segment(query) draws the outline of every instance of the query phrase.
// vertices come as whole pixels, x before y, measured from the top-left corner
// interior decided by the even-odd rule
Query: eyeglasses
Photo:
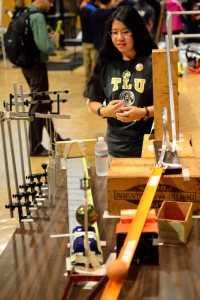
[[[123,36],[128,36],[132,34],[132,32],[130,30],[126,29],[122,31],[116,31],[114,30],[108,33],[112,36],[110,37],[117,37],[119,34]]]

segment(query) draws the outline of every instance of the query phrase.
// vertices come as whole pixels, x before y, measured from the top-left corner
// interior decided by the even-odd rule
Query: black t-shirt
[[[107,103],[113,100],[120,99],[120,94],[125,90],[134,92],[134,102],[130,105],[138,107],[149,106],[153,105],[153,94],[152,71],[152,54],[148,56],[136,56],[133,61],[128,62],[133,66],[128,70],[132,73],[131,78],[125,81],[122,77],[122,73],[126,70],[124,64],[121,60],[105,63],[102,68],[99,80],[91,84],[88,89],[84,94],[84,96],[94,101],[103,103],[105,99]],[[107,118],[108,127],[107,130],[107,136],[106,140],[108,145],[108,150],[109,154],[115,157],[141,157],[141,153],[143,140],[143,135],[150,133],[153,119],[152,117],[147,121],[139,120],[141,121],[135,121],[128,123],[124,123],[114,118]],[[143,71],[136,71],[136,65],[141,64],[143,65]]]

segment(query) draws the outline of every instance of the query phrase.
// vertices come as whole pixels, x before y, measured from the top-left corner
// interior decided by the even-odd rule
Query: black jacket
[[[99,8],[95,5],[91,3],[88,3],[80,9],[80,18],[81,22],[82,36],[83,36],[82,41],[85,43],[93,43],[92,32],[92,27],[90,21],[91,13]]]

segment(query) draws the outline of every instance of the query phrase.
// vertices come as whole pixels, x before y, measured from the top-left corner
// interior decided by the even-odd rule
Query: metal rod
[[[52,197],[52,178],[51,180],[52,176],[52,173],[51,160],[52,159],[50,155],[49,158],[49,164],[47,168],[48,184],[48,205],[52,204],[51,203]]]
[[[34,118],[50,118],[48,117],[59,119],[70,119],[70,115],[65,115],[49,114],[38,113],[34,113],[32,114],[36,117]],[[19,113],[13,112],[9,112],[10,117],[12,118],[16,117],[16,119],[21,117],[22,118],[28,117],[31,118],[31,114],[27,112],[17,112]]]
[[[181,11],[169,12],[173,15],[200,15],[200,10],[195,10],[197,11]]]
[[[172,49],[174,46],[172,36],[172,16],[170,11],[167,15],[166,20],[166,25],[167,33],[169,37],[169,42]],[[167,41],[166,39],[166,43],[167,45]]]
[[[87,194],[87,190],[84,190],[84,221],[85,231],[84,240],[85,256],[86,259],[85,264],[85,269],[88,270],[89,268],[89,249],[88,232],[88,211]]]
[[[171,120],[172,132],[172,152],[175,152],[176,148],[176,133],[175,118],[174,103],[173,88],[172,79],[171,66],[170,51],[168,35],[166,35],[166,46],[167,58],[168,76],[169,91],[170,101]]]
[[[171,12],[167,11],[166,23],[167,33],[169,36],[170,44],[172,49],[174,47],[174,43],[172,37],[172,16],[175,15],[198,15],[200,14],[200,10],[196,11],[187,11]],[[199,38],[200,36],[200,34],[185,34],[181,35],[182,34],[178,35],[173,35],[175,39],[176,38],[181,38],[179,39],[188,38]]]
[[[64,115],[50,114],[45,114],[35,113],[35,118],[43,118],[41,117],[45,118],[52,117],[50,118],[61,119],[70,119],[70,115]]]
[[[24,192],[26,192],[25,183],[26,185],[25,174],[24,161],[22,145],[21,128],[20,124],[20,120],[17,120],[17,124],[18,138],[19,144],[20,156],[21,168],[22,176],[23,188]],[[17,89],[16,83],[14,81],[13,85],[14,91],[14,96],[16,104],[15,105],[15,109],[18,114],[19,111],[18,106]],[[26,208],[26,212],[28,216],[29,211],[29,207],[27,205]],[[26,197],[25,198],[25,202],[27,203],[28,201]]]
[[[19,142],[20,158],[21,163],[22,179],[23,185],[25,185],[25,177],[24,162],[23,155],[22,144],[21,131],[20,120],[17,120],[17,124],[18,136]],[[18,107],[17,94],[17,90],[16,83],[13,83],[14,91],[14,95],[16,103],[15,108],[17,113],[19,112]],[[24,190],[25,192],[25,187]]]
[[[7,150],[6,146],[5,131],[3,120],[0,121],[1,124],[2,140],[3,149],[4,157],[5,166],[6,176],[7,189],[8,195],[8,199],[10,206],[10,217],[13,218],[13,211],[11,206],[12,204],[11,188],[10,183],[10,179],[8,163]],[[4,112],[0,112],[0,119],[2,119],[3,113]]]
[[[163,109],[163,134],[165,141],[166,142],[162,141],[164,142],[162,143],[166,145],[166,149],[168,152],[168,150],[172,152],[172,149],[169,136],[168,125],[167,110],[167,109],[165,106]]]
[[[25,139],[26,145],[26,149],[27,155],[28,165],[29,175],[33,174],[32,173],[31,163],[30,156],[30,150],[28,138],[28,130],[26,120],[23,121],[24,125]],[[23,87],[21,83],[20,86],[20,90],[22,103],[24,103],[23,90]],[[25,112],[24,104],[22,106],[22,111]]]
[[[10,143],[11,154],[13,169],[15,185],[16,193],[18,195],[19,193],[18,179],[17,177],[16,162],[15,160],[14,149],[12,135],[11,126],[10,122],[7,122],[8,130],[9,139]],[[7,112],[8,110],[8,104],[9,103],[5,102],[5,108]],[[19,207],[19,214],[20,212],[21,216],[18,217],[21,218],[22,214],[22,209],[23,208]],[[17,196],[17,200],[19,204],[20,202],[19,196]]]
[[[37,101],[41,101],[43,103],[47,103],[58,102],[57,100],[45,100],[41,99],[41,100],[32,100],[28,101],[30,105],[31,104],[36,104],[39,102]],[[18,106],[20,106],[24,105],[24,102],[20,101],[18,101]],[[68,100],[66,99],[59,99],[59,102],[63,102],[63,101],[68,102]],[[15,101],[12,101],[12,105],[15,105]],[[24,93],[23,96],[24,98]],[[18,97],[19,99],[19,96]]]
[[[30,97],[38,95],[43,95],[41,96],[46,95],[54,94],[63,93],[67,93],[71,90],[69,89],[65,89],[67,90],[62,90],[50,91],[38,92],[28,93],[24,93],[23,96],[28,97],[26,96]],[[18,92],[17,97],[20,97],[21,99],[21,93],[20,95]]]
[[[167,108],[165,107],[164,106],[162,114],[163,124],[163,132],[162,147],[161,152],[158,163],[158,167],[162,167],[166,151],[172,151],[171,145],[169,137],[168,129],[167,112]]]
[[[175,38],[181,38],[179,39],[190,38],[200,38],[200,34],[182,34],[178,35],[178,34],[173,35],[175,34],[171,35]]]
[[[52,205],[55,205],[55,198],[56,190],[55,192],[56,187],[55,178],[55,163],[52,159],[51,166],[52,166],[51,173],[51,179],[52,191],[51,189],[52,193]]]

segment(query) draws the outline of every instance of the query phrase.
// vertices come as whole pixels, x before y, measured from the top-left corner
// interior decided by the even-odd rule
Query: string
[[[129,70],[131,69],[133,64],[135,60],[134,59],[130,62],[128,66],[126,68],[125,62],[122,58],[121,62],[122,60],[122,64],[125,70],[122,74],[122,78],[123,77],[123,73],[127,71],[130,72],[130,78],[132,74],[131,73]]]
[[[48,133],[49,131],[48,117],[50,117],[48,116],[48,117],[46,117],[46,128]],[[49,153],[49,149],[48,149],[48,156],[51,156],[49,155],[50,153]],[[49,146],[51,146],[49,145]],[[49,147],[48,147],[49,148]]]
[[[53,135],[54,149],[55,153],[56,151],[56,137],[57,139],[56,134],[56,122],[54,122],[54,131]],[[53,110],[53,104],[54,104],[56,100],[55,97],[56,99],[56,94],[54,94],[54,101],[52,105],[52,112]]]
[[[49,125],[50,140],[50,147],[49,146],[48,153],[50,157],[50,151],[49,153],[50,149],[49,151],[50,148],[51,147],[52,147],[53,144],[52,139],[52,133],[51,122],[50,117],[51,119],[50,114],[50,112],[48,111]]]

